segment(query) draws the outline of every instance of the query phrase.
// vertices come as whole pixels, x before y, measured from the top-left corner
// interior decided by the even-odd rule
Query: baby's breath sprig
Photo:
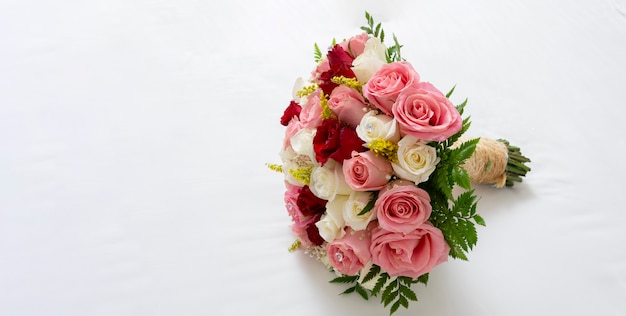
[[[345,85],[358,91],[361,93],[362,91],[362,83],[361,83],[355,78],[347,78],[344,76],[336,76],[331,79],[333,83],[341,85]]]
[[[375,138],[366,146],[375,153],[375,154],[384,158],[391,162],[398,162],[397,154],[398,146],[397,144],[391,141],[387,140],[383,138]]]
[[[301,89],[296,92],[296,96],[299,97],[303,97],[309,95],[314,92],[318,89],[318,85],[314,83],[310,85],[302,87]]]
[[[313,167],[300,167],[296,168],[290,169],[288,171],[291,176],[298,181],[305,185],[309,185],[310,181],[310,179]]]
[[[283,171],[282,165],[277,164],[273,164],[267,163],[266,166],[271,170],[280,173],[284,172]]]
[[[300,240],[298,239],[296,239],[288,249],[289,252],[294,252],[300,248],[301,248],[302,245]]]
[[[320,92],[320,105],[322,109],[321,115],[323,120],[324,119],[336,118],[335,114],[332,111],[328,105],[328,95],[327,95],[322,92]]]

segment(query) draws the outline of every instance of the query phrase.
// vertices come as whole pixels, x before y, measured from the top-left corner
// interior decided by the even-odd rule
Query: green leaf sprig
[[[384,43],[385,37],[385,33],[380,22],[376,23],[375,22],[371,14],[370,15],[366,10],[365,15],[367,25],[361,27],[361,29],[371,36],[376,37],[380,39],[381,43]],[[387,49],[386,54],[386,58],[388,63],[396,61],[402,61],[401,52],[402,45],[400,45],[398,40],[395,34],[392,34],[393,38],[394,44]]]
[[[433,210],[429,219],[433,225],[441,230],[451,249],[450,256],[455,259],[468,260],[467,253],[477,244],[477,234],[475,225],[485,225],[484,219],[476,213],[477,203],[477,198],[471,186],[469,174],[462,166],[465,161],[472,156],[480,139],[476,138],[464,142],[459,145],[454,145],[469,128],[471,124],[470,117],[463,119],[461,130],[443,142],[431,142],[430,145],[436,148],[438,156],[441,160],[427,182],[419,185],[429,193]],[[467,99],[455,107],[462,116],[467,103]],[[466,191],[455,197],[453,191],[456,186]],[[454,87],[447,95],[447,98],[454,92]]]

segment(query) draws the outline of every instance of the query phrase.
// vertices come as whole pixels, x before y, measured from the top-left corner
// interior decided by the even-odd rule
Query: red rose
[[[306,229],[307,238],[308,238],[311,243],[317,246],[321,246],[324,242],[324,240],[319,233],[319,229],[314,223],[309,225]],[[318,219],[319,221],[319,216]]]
[[[316,154],[316,160],[324,165],[330,157],[341,164],[346,159],[352,158],[352,151],[361,152],[367,150],[363,146],[363,142],[358,136],[355,130],[346,126],[342,126],[337,120],[332,118],[330,119],[325,119],[318,128],[314,137],[313,142],[314,150]]]
[[[300,190],[296,202],[296,204],[300,211],[302,215],[306,217],[310,216],[321,215],[326,209],[326,205],[327,201],[319,198],[313,194],[309,187],[310,186],[303,186]]]
[[[313,245],[322,245],[323,241],[315,224],[315,223],[319,221],[322,215],[311,216],[309,221],[307,219],[307,223],[299,222],[295,221],[291,227],[293,233],[297,236],[301,243],[302,247],[307,248]]]
[[[288,126],[288,125],[292,118],[297,117],[300,115],[301,110],[301,106],[296,102],[292,100],[287,108],[286,108],[280,121],[282,126]]]
[[[319,79],[322,81],[318,84],[326,95],[329,95],[337,85],[330,80],[334,77],[343,76],[347,78],[354,78],[356,77],[351,68],[354,58],[337,43],[328,53],[327,56],[330,69],[320,74]]]

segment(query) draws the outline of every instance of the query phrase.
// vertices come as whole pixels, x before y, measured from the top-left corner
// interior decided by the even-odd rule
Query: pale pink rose
[[[346,228],[346,233],[341,239],[336,239],[326,245],[326,248],[329,261],[332,267],[338,272],[347,275],[355,275],[371,260],[370,245],[370,229],[354,231],[350,228]]]
[[[407,234],[392,232],[386,230],[379,227],[375,228],[372,232],[372,238],[370,248],[372,256],[372,262],[380,267],[391,276],[407,276],[414,279],[426,273],[429,273],[436,266],[447,261],[450,249],[441,231],[428,222],[426,222],[414,230]]]
[[[329,61],[327,58],[325,58],[319,62],[316,67],[311,73],[312,78],[315,79],[319,79],[319,76],[323,73],[330,70],[330,66]]]
[[[328,105],[331,110],[337,117],[340,121],[352,128],[354,128],[358,125],[365,114],[371,110],[366,104],[362,95],[356,90],[344,85],[338,85],[331,93],[328,101]]]
[[[393,173],[393,169],[390,162],[371,151],[361,152],[362,153],[354,152],[352,154],[352,158],[343,161],[343,171],[346,182],[354,191],[372,191],[381,189],[387,184]]]
[[[320,103],[320,90],[316,90],[316,91],[309,95],[307,99],[307,103],[303,106],[300,115],[300,120],[305,128],[315,128],[321,125],[322,119],[321,113],[322,109]]]
[[[455,107],[445,96],[442,92],[437,89],[430,83],[422,82],[415,86],[406,89],[399,94],[396,103],[393,107],[393,114],[397,121],[402,134],[407,135],[411,135],[423,141],[442,141],[457,133],[462,128],[462,120],[461,116]]]
[[[301,130],[305,127],[303,126],[302,122],[298,119],[294,119],[290,120],[285,130],[285,136],[283,144],[283,149],[288,147],[291,146],[291,141],[290,143],[291,138]]]
[[[356,57],[363,53],[365,47],[365,43],[368,41],[369,37],[367,33],[364,32],[360,34],[340,43],[339,45],[353,57]]]
[[[392,107],[398,96],[405,88],[417,84],[420,79],[419,75],[414,69],[410,63],[406,62],[393,62],[382,66],[379,70],[375,72],[369,80],[363,87],[363,95],[372,103],[384,113],[388,115],[392,115]]]
[[[379,192],[379,194],[373,209],[376,213],[380,227],[388,231],[402,233],[409,233],[427,221],[431,214],[432,210],[429,193],[424,190],[415,186],[412,182],[405,181],[399,182],[395,181]]]

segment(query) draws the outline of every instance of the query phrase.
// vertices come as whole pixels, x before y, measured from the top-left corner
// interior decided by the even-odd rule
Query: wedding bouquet
[[[282,164],[269,164],[270,169],[283,173],[286,187],[284,198],[287,210],[293,222],[292,229],[297,238],[289,250],[294,251],[301,248],[337,274],[330,282],[346,284],[344,294],[354,292],[366,299],[377,295],[392,314],[401,306],[408,308],[409,302],[418,300],[411,286],[415,283],[427,284],[429,272],[450,257],[464,260],[477,241],[476,225],[485,225],[484,221],[477,213],[477,198],[470,183],[492,183],[499,187],[520,182],[530,169],[525,164],[530,161],[505,140],[467,139],[461,137],[470,127],[470,119],[462,117],[467,100],[456,106],[449,99],[454,89],[445,94],[432,84],[422,79],[411,63],[401,57],[401,46],[394,34],[392,46],[386,48],[384,31],[366,11],[367,25],[362,27],[363,33],[338,43],[334,42],[325,54],[315,45],[316,66],[308,80],[297,79],[293,97],[280,120],[287,129],[280,153]]]

